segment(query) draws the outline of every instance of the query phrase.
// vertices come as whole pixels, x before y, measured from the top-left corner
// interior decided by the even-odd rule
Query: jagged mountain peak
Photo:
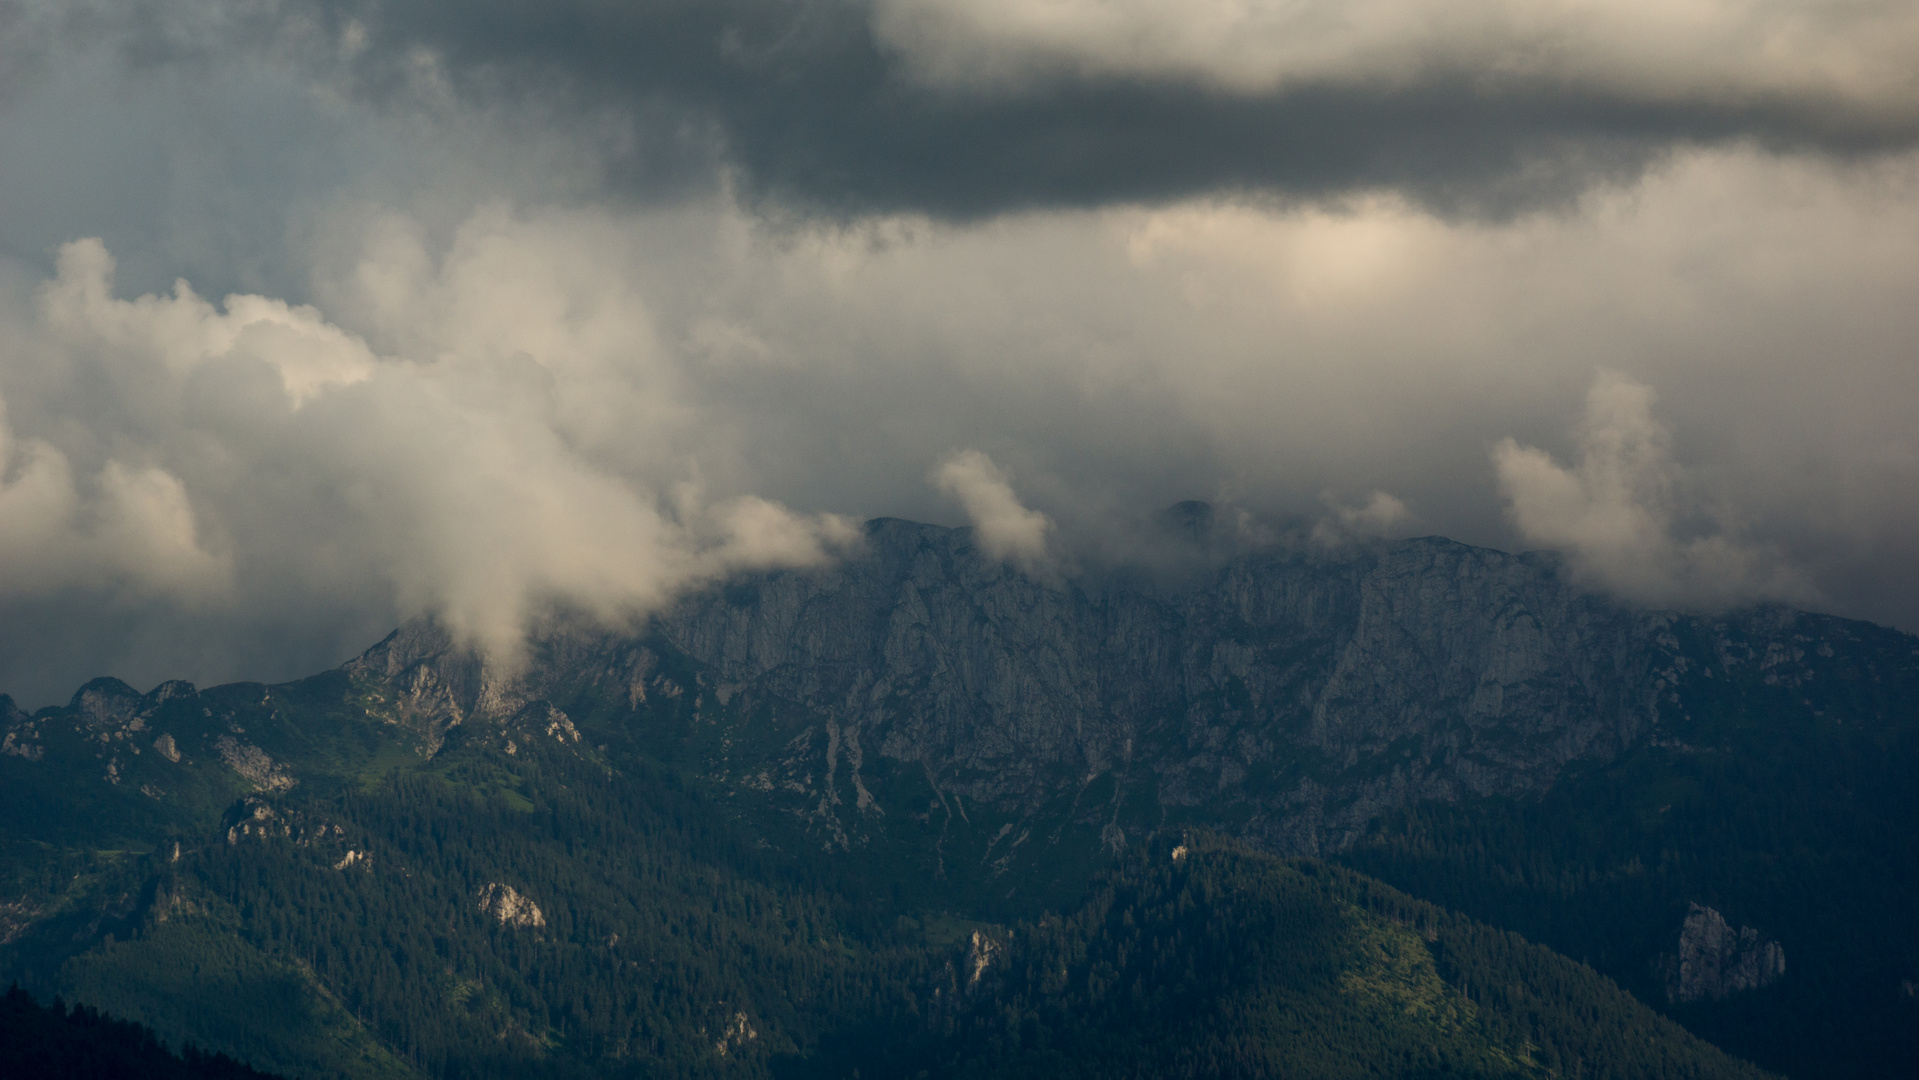
[[[1113,810],[1102,826],[1116,845],[1174,818],[1235,821],[1238,833],[1282,853],[1338,851],[1382,811],[1426,800],[1545,790],[1573,762],[1605,761],[1649,740],[1699,741],[1697,714],[1729,694],[1770,687],[1784,708],[1810,718],[1822,710],[1802,690],[1839,665],[1865,671],[1861,648],[1888,662],[1872,678],[1910,678],[1914,651],[1897,632],[1774,606],[1712,616],[1630,609],[1569,582],[1551,553],[1512,554],[1435,536],[1324,547],[1271,547],[1242,554],[1179,586],[1040,582],[979,552],[965,531],[889,518],[868,522],[869,547],[828,568],[757,573],[685,598],[638,633],[560,622],[536,637],[530,666],[508,672],[461,645],[428,619],[407,625],[346,668],[399,686],[403,710],[437,734],[473,715],[500,718],[550,700],[569,710],[583,686],[636,708],[664,651],[710,674],[716,701],[778,702],[807,721],[780,733],[742,728],[733,755],[710,766],[729,774],[805,776],[790,800],[850,843],[892,809],[877,777],[907,769],[924,775],[934,797],[948,792],[1029,816],[1106,783]],[[1174,508],[1189,523],[1209,518],[1203,503]]]

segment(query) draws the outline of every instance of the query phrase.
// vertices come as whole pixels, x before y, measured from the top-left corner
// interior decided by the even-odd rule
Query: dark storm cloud
[[[917,211],[961,219],[1020,209],[1163,200],[1231,191],[1311,197],[1357,189],[1396,189],[1440,210],[1491,214],[1565,199],[1598,180],[1629,178],[1674,144],[1753,138],[1773,146],[1856,155],[1908,145],[1919,131],[1910,109],[1841,101],[1818,85],[1695,86],[1660,94],[1633,94],[1628,74],[1587,80],[1550,72],[1490,81],[1469,56],[1388,79],[1374,71],[1334,72],[1270,87],[1223,84],[1202,68],[1064,65],[1036,59],[1003,85],[954,85],[951,75],[929,79],[911,44],[881,41],[873,7],[844,0],[711,0],[622,4],[423,1],[403,4],[317,3],[315,23],[346,48],[360,90],[392,99],[435,84],[466,100],[593,126],[615,185],[638,191],[699,176],[714,158],[734,166],[748,196],[833,215]]]

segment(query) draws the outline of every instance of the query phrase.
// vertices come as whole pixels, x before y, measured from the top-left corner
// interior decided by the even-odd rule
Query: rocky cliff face
[[[1720,1000],[1734,994],[1768,986],[1785,975],[1785,954],[1778,942],[1766,940],[1752,927],[1733,928],[1717,910],[1693,902],[1681,926],[1676,953],[1660,958],[1669,1003]]]
[[[663,637],[743,689],[801,702],[821,715],[828,737],[823,773],[847,778],[856,807],[868,806],[860,775],[868,754],[920,764],[939,787],[979,800],[1031,808],[1107,774],[1166,808],[1230,808],[1245,832],[1282,851],[1314,852],[1346,842],[1378,809],[1415,799],[1519,791],[1546,784],[1568,760],[1617,753],[1658,720],[1651,679],[1663,660],[1645,621],[1564,587],[1548,562],[1430,539],[1324,555],[1246,556],[1178,590],[1112,581],[1047,585],[981,556],[967,532],[882,520],[869,527],[869,556],[822,573],[771,575],[691,600],[660,624]]]
[[[1757,683],[1810,715],[1865,636],[1882,635],[1886,663],[1915,667],[1914,639],[1843,621],[1771,609],[1718,619],[1626,610],[1568,584],[1550,556],[1517,556],[1433,538],[1344,549],[1246,555],[1171,589],[1114,579],[1046,585],[980,555],[966,532],[885,520],[869,526],[869,555],[826,572],[773,574],[689,600],[659,625],[662,636],[742,693],[799,701],[823,719],[819,772],[851,790],[845,804],[873,813],[860,772],[873,757],[916,763],[939,789],[1026,811],[1110,775],[1115,806],[1149,803],[1160,815],[1225,824],[1277,851],[1314,854],[1345,846],[1378,812],[1416,800],[1524,792],[1548,786],[1569,762],[1607,758],[1648,739],[1684,745],[1697,707],[1713,711],[1735,688]]]
[[[839,845],[856,844],[890,815],[962,817],[981,805],[1003,816],[999,840],[1017,846],[1045,813],[1068,813],[1115,849],[1174,820],[1223,826],[1279,852],[1315,854],[1343,848],[1380,812],[1420,800],[1541,790],[1572,762],[1607,759],[1648,740],[1686,748],[1695,711],[1760,686],[1810,715],[1822,713],[1817,694],[1848,664],[1919,666],[1912,638],[1856,623],[1772,609],[1715,619],[1624,609],[1567,583],[1551,556],[1509,554],[1436,539],[1242,555],[1171,585],[1115,574],[1042,582],[982,555],[968,532],[882,519],[868,524],[866,553],[826,570],[761,574],[685,600],[643,637],[561,628],[541,640],[532,669],[508,676],[457,650],[430,624],[408,627],[350,667],[391,687],[396,711],[435,733],[470,716],[505,717],[593,700],[639,711],[683,691],[725,731],[703,766],[729,790],[783,806]],[[688,658],[699,670],[690,681],[663,675],[664,656]]]

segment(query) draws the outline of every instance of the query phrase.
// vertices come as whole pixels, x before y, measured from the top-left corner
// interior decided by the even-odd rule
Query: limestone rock
[[[543,928],[547,923],[539,907],[528,897],[506,884],[495,882],[487,885],[480,891],[478,907],[484,912],[506,925],[521,929],[532,929]]]
[[[966,964],[966,985],[969,990],[976,987],[999,959],[1004,951],[1004,945],[982,930],[973,930],[971,935]]]
[[[1775,941],[1766,940],[1752,927],[1733,928],[1717,910],[1692,902],[1679,934],[1677,952],[1660,959],[1669,1002],[1720,1000],[1734,994],[1764,987],[1778,981],[1785,973],[1784,949]]]
[[[228,845],[236,845],[249,838],[262,840],[274,837],[291,837],[292,825],[274,806],[256,798],[246,797],[230,807],[223,820]]]
[[[259,747],[239,740],[230,735],[223,735],[215,743],[216,749],[227,766],[254,785],[257,791],[283,792],[298,783],[288,772],[285,766],[276,762]]]
[[[1109,773],[1125,791],[1146,789],[1169,811],[1226,809],[1248,838],[1284,853],[1317,854],[1349,845],[1377,813],[1424,799],[1527,792],[1547,787],[1570,761],[1609,758],[1648,736],[1670,704],[1656,686],[1676,647],[1664,643],[1673,615],[1629,612],[1566,582],[1552,557],[1511,555],[1434,538],[1340,549],[1252,552],[1167,587],[1115,575],[1056,583],[1036,580],[981,555],[967,531],[881,520],[868,525],[868,554],[822,571],[772,573],[690,598],[658,623],[662,636],[748,695],[800,701],[825,718],[810,770],[845,806],[867,811],[862,771],[867,754],[921,764],[939,788],[1004,807],[1034,808],[1059,795],[1063,776],[1080,786]]]
[[[758,1038],[759,1034],[744,1011],[737,1011],[727,1022],[715,1044],[715,1052],[722,1057],[726,1057]]]
[[[0,946],[7,945],[22,937],[41,913],[40,908],[27,896],[11,900],[0,900]]]

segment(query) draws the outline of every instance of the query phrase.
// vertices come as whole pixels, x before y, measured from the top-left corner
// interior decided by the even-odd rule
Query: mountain
[[[1031,577],[983,556],[967,532],[881,519],[868,525],[866,551],[822,571],[759,574],[690,598],[635,633],[555,619],[510,669],[462,648],[432,622],[410,624],[340,669],[286,686],[132,688],[96,679],[62,709],[3,712],[0,961],[51,986],[116,986],[105,957],[184,934],[181,956],[244,940],[235,987],[279,982],[312,1023],[256,1064],[300,1057],[375,1066],[391,1050],[433,1073],[496,1068],[456,1056],[480,1030],[585,1045],[551,1005],[579,988],[515,991],[461,1020],[401,1021],[409,994],[492,1001],[477,990],[530,977],[506,958],[463,975],[451,955],[498,955],[494,939],[415,937],[407,948],[441,957],[437,976],[324,953],[326,937],[250,923],[272,888],[380,881],[392,921],[418,903],[508,941],[636,940],[629,914],[559,914],[554,895],[646,894],[655,922],[753,942],[750,961],[714,944],[675,970],[703,973],[672,993],[715,979],[758,1005],[824,977],[843,997],[767,1020],[704,1005],[655,1030],[654,1047],[718,1045],[750,1028],[765,1059],[826,1060],[832,1035],[880,1000],[907,1001],[957,925],[1021,926],[1081,908],[1097,880],[1172,836],[1219,832],[1275,855],[1325,858],[1589,962],[1654,1006],[1735,1051],[1799,1076],[1899,1074],[1917,1066],[1919,943],[1903,912],[1919,889],[1912,768],[1919,763],[1919,640],[1883,628],[1774,607],[1714,616],[1626,609],[1576,586],[1551,555],[1511,555],[1437,539],[1232,551],[1189,508],[1155,567]],[[582,840],[555,854],[570,828],[595,837],[663,837],[632,870],[589,869]],[[418,850],[410,836],[427,821],[490,822],[452,848]],[[478,867],[519,828],[540,878]],[[206,868],[306,852],[246,886]],[[594,952],[576,979],[618,998],[618,965]],[[804,935],[764,911],[809,910]],[[832,975],[809,949],[838,940]],[[633,1028],[590,1037],[632,1049]],[[161,928],[155,910],[193,911]]]

